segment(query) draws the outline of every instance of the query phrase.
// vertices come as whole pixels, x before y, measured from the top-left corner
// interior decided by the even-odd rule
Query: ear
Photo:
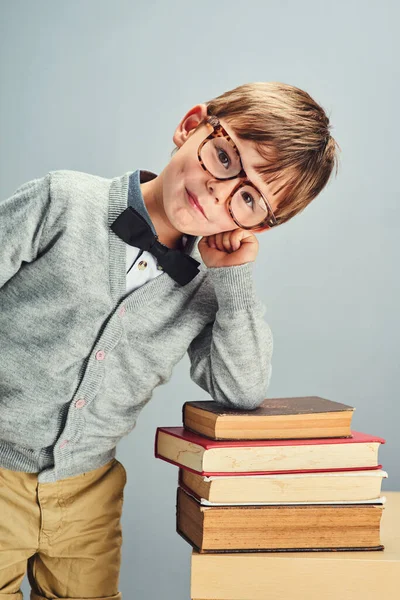
[[[188,138],[195,130],[198,126],[207,116],[207,108],[206,104],[197,104],[190,109],[181,120],[178,125],[174,133],[173,138],[174,143],[180,148],[185,142]]]

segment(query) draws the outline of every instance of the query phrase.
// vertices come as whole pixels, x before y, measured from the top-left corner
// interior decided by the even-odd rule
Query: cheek
[[[184,155],[180,156],[177,153],[171,160],[165,172],[163,186],[163,194],[167,201],[167,204],[172,203],[176,200],[177,196],[182,197],[185,191],[185,185],[190,188],[190,182],[195,182],[195,170],[192,163],[191,165]]]
[[[193,213],[187,202],[185,187],[195,190],[199,193],[206,184],[204,180],[204,172],[198,160],[190,159],[183,154],[179,157],[177,153],[172,157],[164,174],[163,185],[164,207],[165,214],[172,226],[184,233],[195,235],[207,236],[235,229],[236,225],[232,220],[226,206],[214,206],[211,210],[211,198],[208,209],[209,222],[204,222]]]
[[[182,166],[177,159],[177,156],[174,156],[171,160],[164,172],[163,183],[163,191],[164,195],[170,195],[177,187],[182,176]]]

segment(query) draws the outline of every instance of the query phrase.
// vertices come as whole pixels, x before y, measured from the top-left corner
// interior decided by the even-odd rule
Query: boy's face
[[[227,199],[239,179],[217,180],[203,169],[198,159],[198,146],[212,132],[212,126],[204,124],[196,129],[199,124],[207,115],[206,104],[195,105],[183,118],[174,133],[173,140],[179,148],[161,174],[162,182],[163,207],[167,218],[174,229],[182,233],[198,236],[206,236],[239,228],[232,218],[227,207]],[[252,141],[238,139],[227,122],[220,118],[221,124],[226,130],[236,145],[240,155],[243,167],[249,180],[266,196],[273,211],[275,211],[281,196],[275,193],[283,184],[279,180],[266,185],[254,169],[254,165],[264,162]],[[194,207],[190,196],[195,196],[203,211]]]

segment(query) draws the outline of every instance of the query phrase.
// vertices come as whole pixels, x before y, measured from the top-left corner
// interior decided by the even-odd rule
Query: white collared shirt
[[[158,263],[157,259],[149,252],[140,250],[139,248],[126,244],[126,292],[132,292],[154,278],[160,275],[164,272],[162,268]],[[184,235],[182,239],[182,245],[185,246],[187,241],[187,236]]]

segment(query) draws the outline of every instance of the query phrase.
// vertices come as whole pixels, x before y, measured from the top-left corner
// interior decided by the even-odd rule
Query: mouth
[[[208,220],[205,213],[196,196],[190,192],[185,188],[188,198],[189,202],[193,208],[194,208],[199,212]]]

